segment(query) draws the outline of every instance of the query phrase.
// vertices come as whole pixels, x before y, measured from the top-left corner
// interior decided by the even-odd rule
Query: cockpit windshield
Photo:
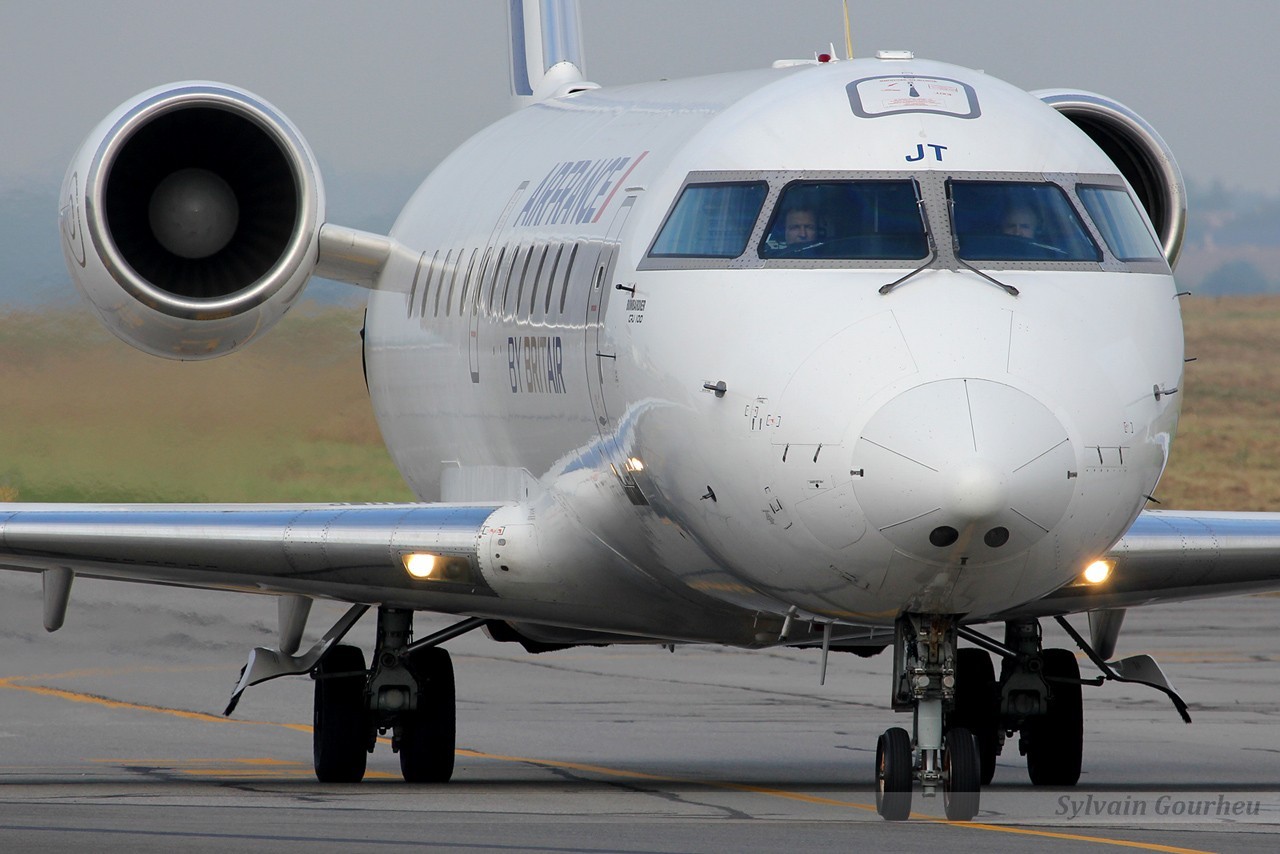
[[[952,180],[947,183],[956,253],[959,258],[970,261],[1100,261],[1102,256],[1076,211],[1060,187],[1051,183]]]
[[[918,202],[918,190],[914,180],[884,180],[794,181],[784,188],[760,247],[759,256],[766,259],[854,259],[917,260],[927,255],[927,239]]]
[[[1081,185],[1077,187],[1078,194],[1112,253],[1121,261],[1146,261],[1161,259],[1162,253],[1128,192],[1121,187]]]
[[[690,171],[638,268],[646,270],[715,269],[831,269],[910,270],[908,279],[927,269],[1103,271],[1167,274],[1168,268],[1154,228],[1120,175],[1085,173],[894,171],[740,171]]]
[[[650,253],[653,257],[722,258],[735,258],[744,251],[767,193],[767,184],[762,181],[691,184],[686,187],[655,241]]]

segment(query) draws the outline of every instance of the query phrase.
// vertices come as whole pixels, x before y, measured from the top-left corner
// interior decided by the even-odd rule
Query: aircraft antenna
[[[853,59],[850,19],[848,7],[848,0],[842,0],[844,17],[844,26],[846,46],[846,59]]]

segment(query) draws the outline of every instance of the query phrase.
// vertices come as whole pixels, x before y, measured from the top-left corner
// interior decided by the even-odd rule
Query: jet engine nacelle
[[[1165,256],[1171,267],[1176,266],[1185,233],[1187,205],[1185,184],[1170,148],[1150,124],[1124,105],[1107,97],[1090,92],[1053,89],[1031,93],[1069,119],[1104,151],[1132,186],[1156,230]]]
[[[178,359],[206,359],[234,351],[274,324],[298,297],[314,269],[324,209],[323,187],[314,157],[296,128],[270,104],[243,90],[217,83],[186,82],[153,89],[121,105],[89,135],[69,168],[62,190],[61,227],[63,248],[72,277],[109,330],[133,346],[156,355]]]

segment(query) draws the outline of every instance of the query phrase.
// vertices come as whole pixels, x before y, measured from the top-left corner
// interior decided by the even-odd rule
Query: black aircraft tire
[[[1039,786],[1074,786],[1081,775],[1083,744],[1083,723],[1082,690],[1079,681],[1079,666],[1073,652],[1063,649],[1047,649],[1042,652],[1044,665],[1043,673],[1047,680],[1051,694],[1046,715],[1030,719],[1024,726],[1024,733],[1027,737],[1027,768],[1032,784]]]
[[[957,727],[948,731],[944,738],[942,763],[944,806],[946,817],[952,821],[969,821],[978,813],[980,798],[980,776],[981,772],[978,742],[967,729]]]
[[[417,651],[411,659],[410,668],[418,682],[418,707],[401,722],[399,756],[403,778],[409,783],[445,783],[450,779],[454,770],[456,726],[455,682],[450,656],[444,648],[432,647]]]
[[[913,757],[910,735],[901,726],[889,729],[878,738],[876,760],[876,771],[877,781],[876,800],[877,812],[887,821],[905,821],[910,814],[914,778]]]
[[[984,650],[976,648],[966,648],[958,650],[956,680],[955,705],[947,720],[947,728],[967,728],[977,741],[981,766],[981,785],[987,785],[993,780],[1000,743],[1000,700],[991,655]]]
[[[313,755],[315,775],[321,783],[353,783],[362,781],[366,768],[369,718],[365,697],[366,670],[362,651],[355,646],[339,645],[329,651],[317,667],[314,698]],[[347,676],[331,676],[339,673],[352,674]]]

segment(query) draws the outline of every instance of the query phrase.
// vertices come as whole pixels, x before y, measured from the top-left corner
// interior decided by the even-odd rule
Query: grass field
[[[67,309],[0,316],[0,492],[11,501],[390,501],[413,500],[386,453],[372,415],[361,372],[359,332],[361,309],[320,309],[304,304],[291,311],[278,327],[244,351],[214,361],[181,363],[147,356],[114,339],[87,311]]]
[[[38,501],[395,501],[413,498],[388,459],[370,409],[361,374],[358,332],[362,311],[301,305],[262,340],[241,353],[204,363],[175,363],[142,355],[114,339],[83,308],[0,315],[0,499]],[[1280,510],[1280,297],[1184,300],[1188,355],[1198,357],[1186,371],[1181,427],[1171,463],[1156,497],[1169,508]]]
[[[1182,415],[1169,466],[1156,494],[1165,507],[1280,511],[1280,296],[1184,299],[1183,308],[1188,356],[1197,360],[1187,365],[1183,392]]]

